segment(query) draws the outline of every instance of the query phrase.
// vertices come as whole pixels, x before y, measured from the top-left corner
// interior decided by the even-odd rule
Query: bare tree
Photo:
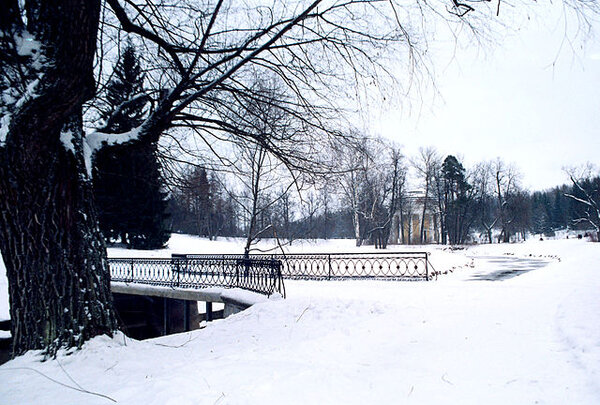
[[[584,209],[583,214],[574,220],[575,224],[585,223],[592,227],[596,233],[596,241],[600,241],[600,176],[592,173],[597,172],[592,165],[588,164],[582,168],[577,169],[573,168],[565,169],[573,185],[573,193],[565,193],[565,196],[581,204]]]
[[[532,222],[531,213],[531,197],[529,193],[518,188],[512,195],[508,201],[506,210],[510,219],[509,227],[511,235],[514,235],[514,239],[523,241],[526,240],[528,231],[531,229]]]
[[[238,219],[237,204],[234,204],[223,184],[223,180],[218,174],[200,166],[184,166],[178,177],[177,185],[172,187],[169,210],[173,231],[182,232],[207,237],[211,240],[215,240],[219,236],[238,236]]]
[[[493,171],[491,162],[486,161],[478,163],[473,170],[472,179],[475,195],[479,220],[479,224],[487,240],[487,244],[493,242],[492,232],[498,221],[498,218],[493,210]]]
[[[427,210],[432,208],[429,205],[429,201],[433,194],[434,179],[437,171],[441,166],[441,159],[436,149],[432,147],[425,148],[420,148],[418,157],[411,160],[412,166],[416,171],[420,179],[424,194],[422,208],[420,228],[419,240],[422,245],[424,243],[425,229],[425,222]]]
[[[335,178],[341,186],[341,197],[352,213],[354,232],[357,247],[361,245],[365,239],[370,239],[376,248],[386,248],[390,237],[390,233],[394,218],[403,201],[404,187],[406,179],[406,167],[403,156],[398,147],[378,138],[369,138],[364,136],[358,145],[350,146],[338,151],[339,173]]]
[[[336,178],[341,187],[342,196],[350,207],[352,213],[352,217],[356,246],[361,246],[363,237],[363,233],[361,227],[361,211],[365,195],[362,193],[361,186],[364,182],[364,179],[369,168],[371,159],[369,154],[368,137],[364,137],[358,145],[342,145],[336,152],[336,159],[338,163],[338,175]]]
[[[493,164],[493,169],[495,189],[495,193],[497,201],[498,212],[497,216],[498,220],[498,226],[502,229],[498,240],[506,243],[510,242],[511,233],[511,226],[514,219],[509,210],[509,206],[512,199],[518,194],[519,188],[519,183],[520,176],[516,168],[512,165],[508,165],[498,158]]]
[[[272,208],[289,193],[293,186],[293,180],[287,180],[288,187],[284,189],[279,188],[285,177],[280,162],[270,155],[267,150],[259,146],[256,145],[240,152],[240,159],[245,161],[240,167],[242,171],[236,176],[243,186],[243,191],[237,198],[246,219],[246,243],[244,249],[244,254],[249,255],[253,244],[267,235],[274,235],[273,230],[274,224],[271,217]]]
[[[18,354],[30,349],[47,349],[52,354],[61,346],[78,346],[92,336],[112,332],[117,326],[113,312],[105,245],[97,224],[97,218],[84,154],[82,116],[82,104],[95,95],[93,65],[100,12],[100,1],[26,2],[24,9],[17,0],[3,1],[0,23],[0,170],[0,250],[6,267],[9,284],[11,327],[14,353]],[[77,138],[79,142],[62,142]]]
[[[364,180],[364,186],[367,197],[366,205],[361,212],[367,226],[366,233],[376,248],[386,248],[389,241],[393,219],[398,209],[402,209],[403,196],[407,170],[402,153],[399,148],[380,141],[380,148],[372,155],[377,156],[376,163],[367,171]]]
[[[257,79],[252,86],[253,93],[261,94],[261,98],[239,96],[236,108],[231,108],[223,114],[223,119],[235,124],[260,142],[254,143],[237,142],[234,150],[236,156],[232,171],[243,186],[243,192],[238,198],[247,220],[244,254],[249,255],[252,245],[270,231],[270,235],[278,236],[272,211],[278,203],[289,197],[290,190],[300,190],[301,174],[295,175],[292,170],[286,170],[285,163],[266,146],[267,139],[292,137],[290,133],[298,131],[298,118],[282,107],[286,104],[286,95],[280,91],[282,85],[276,80]]]

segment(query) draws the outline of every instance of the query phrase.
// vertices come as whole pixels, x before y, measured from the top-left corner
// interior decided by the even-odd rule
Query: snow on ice
[[[201,330],[144,341],[134,341],[119,333],[115,338],[97,337],[72,354],[61,353],[55,360],[40,362],[40,354],[31,352],[0,367],[0,404],[111,404],[112,400],[126,404],[295,404],[318,403],[347,404],[391,403],[438,404],[600,404],[600,322],[599,281],[600,244],[571,239],[506,245],[480,245],[456,252],[428,245],[435,268],[455,271],[439,277],[437,281],[412,283],[373,281],[286,281],[287,300],[266,300],[226,319],[209,323]],[[547,265],[500,281],[481,280],[473,276],[497,270],[485,256],[508,256],[543,259]],[[171,251],[204,253],[239,251],[239,241],[208,242],[201,239],[174,235],[169,249],[153,254],[168,256]],[[314,245],[304,243],[294,249],[309,251],[351,250],[351,241],[332,241]],[[140,253],[112,249],[111,256]]]

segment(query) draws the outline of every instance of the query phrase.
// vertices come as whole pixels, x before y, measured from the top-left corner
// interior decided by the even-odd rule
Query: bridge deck
[[[118,293],[136,295],[152,296],[193,301],[216,302],[222,303],[224,301],[221,297],[222,293],[227,289],[223,288],[176,288],[157,285],[148,285],[140,283],[131,283],[111,281],[111,292]]]

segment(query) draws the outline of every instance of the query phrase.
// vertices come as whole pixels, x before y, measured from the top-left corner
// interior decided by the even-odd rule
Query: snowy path
[[[535,257],[549,262],[547,266],[501,281],[472,281],[473,274],[495,272],[491,264],[475,261],[475,268],[460,270],[428,283],[397,283],[370,281],[314,282],[286,281],[289,299],[259,304],[230,318],[209,324],[204,330],[142,342],[126,341],[123,337],[94,339],[80,352],[40,364],[32,353],[0,367],[0,404],[111,404],[110,400],[68,389],[42,377],[37,371],[73,387],[75,381],[85,389],[106,395],[124,404],[300,404],[311,403],[358,404],[375,403],[456,404],[600,404],[600,267],[600,245],[575,241],[558,241],[510,246],[480,246],[456,255]]]

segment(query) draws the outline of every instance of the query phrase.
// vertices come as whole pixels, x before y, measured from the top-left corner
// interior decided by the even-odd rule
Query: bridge
[[[139,339],[153,337],[195,329],[201,320],[209,321],[238,312],[276,293],[286,296],[281,271],[281,261],[274,259],[252,258],[233,255],[209,255],[189,258],[184,255],[172,255],[172,258],[110,258],[111,286],[116,310],[123,328],[128,335]],[[202,317],[198,312],[197,302],[206,302],[206,314]],[[223,303],[225,308],[221,311],[213,312],[213,303]]]
[[[211,320],[238,312],[274,294],[286,296],[284,279],[334,280],[351,279],[403,280],[408,281],[429,280],[437,275],[430,266],[427,252],[380,252],[374,253],[326,253],[238,255],[174,254],[169,258],[110,258],[111,286],[118,314],[126,333],[135,338],[144,338],[191,330],[198,325],[200,320]],[[206,315],[198,314],[196,302],[206,302]],[[225,305],[222,312],[213,312],[212,303],[221,303]]]
[[[285,255],[281,254],[243,255],[217,255],[175,254],[168,258],[110,258],[109,263],[111,274],[111,284],[117,315],[124,330],[130,337],[142,339],[196,329],[202,320],[210,321],[242,310],[275,294],[286,296],[284,279],[293,280],[301,279],[308,280],[370,279],[415,281],[436,279],[437,273],[430,265],[427,252],[380,252],[376,253],[310,253]],[[0,339],[0,364],[8,358],[10,339]],[[203,302],[207,305],[205,314],[198,314],[198,302]],[[0,322],[0,330],[10,330],[9,321]],[[224,310],[213,311],[213,303],[223,304]]]

